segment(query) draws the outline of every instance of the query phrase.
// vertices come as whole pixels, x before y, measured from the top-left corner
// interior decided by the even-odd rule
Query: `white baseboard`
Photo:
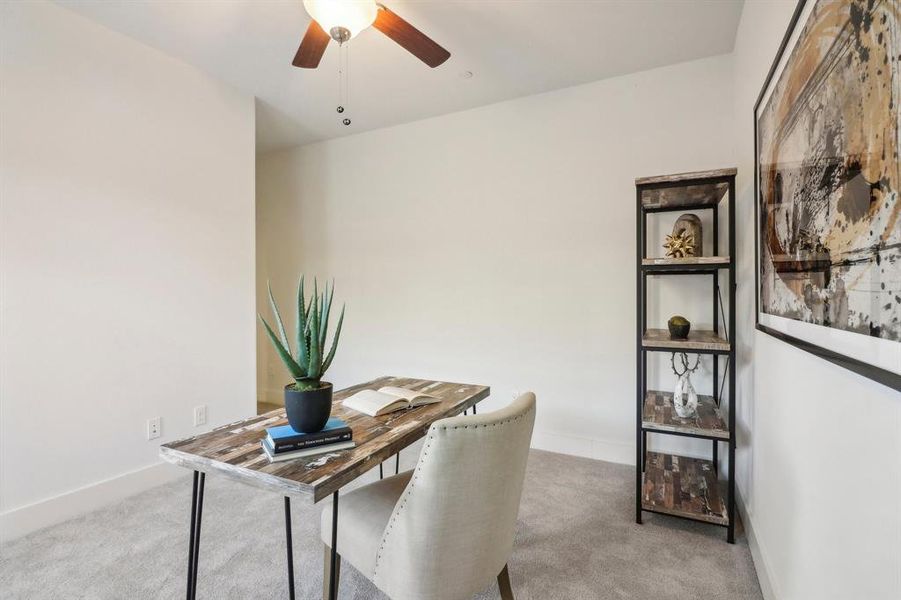
[[[533,430],[531,447],[536,449],[616,463],[630,465],[635,465],[636,457],[634,443],[607,440],[599,438],[590,438],[558,433]],[[663,448],[658,451],[674,452],[682,456],[704,459],[709,459],[709,455],[697,452],[695,448],[682,448],[677,446],[672,448]]]
[[[560,434],[538,431],[533,432],[531,447],[542,450],[623,464],[635,464],[635,449],[633,444],[616,442],[594,438],[585,438],[564,434]]]
[[[0,542],[4,543],[45,527],[82,515],[107,505],[178,478],[187,472],[183,469],[167,463],[162,462],[105,480],[35,503],[6,511],[0,515]]]
[[[778,593],[772,571],[766,558],[766,554],[755,532],[753,522],[748,513],[741,492],[736,488],[736,506],[740,514],[749,545],[758,580],[765,600],[780,600],[783,596]]]

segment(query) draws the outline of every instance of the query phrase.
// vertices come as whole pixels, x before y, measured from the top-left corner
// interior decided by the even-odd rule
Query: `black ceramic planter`
[[[294,430],[305,433],[314,433],[322,430],[328,421],[331,412],[333,387],[331,383],[322,382],[318,389],[300,391],[295,389],[293,383],[286,386],[284,392],[286,412],[289,423]]]

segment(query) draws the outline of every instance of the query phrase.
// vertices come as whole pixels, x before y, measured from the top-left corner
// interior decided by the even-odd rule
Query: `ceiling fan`
[[[388,8],[372,0],[303,0],[303,4],[312,19],[292,63],[296,67],[313,69],[317,67],[328,44],[331,39],[343,44],[371,25],[383,33],[432,68],[439,66],[450,57],[450,53]]]

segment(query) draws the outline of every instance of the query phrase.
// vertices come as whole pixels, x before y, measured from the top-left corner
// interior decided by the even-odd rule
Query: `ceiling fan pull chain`
[[[344,99],[344,105],[348,107],[349,103],[350,77],[350,51],[349,44],[344,44]],[[346,118],[342,121],[345,126],[349,126],[351,122],[350,118]]]
[[[339,114],[343,114],[345,112],[348,99],[349,77],[349,56],[346,44],[339,44],[338,67],[338,88],[339,104],[336,109]],[[345,116],[341,122],[348,127],[351,123],[351,119]]]
[[[345,108],[342,104],[342,86],[343,82],[342,78],[341,63],[342,46],[340,44],[338,50],[337,89],[338,105],[336,110],[339,114],[344,112]]]

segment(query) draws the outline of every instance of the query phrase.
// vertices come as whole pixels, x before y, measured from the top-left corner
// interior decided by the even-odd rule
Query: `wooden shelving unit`
[[[636,522],[642,523],[642,512],[655,512],[723,526],[727,529],[727,540],[733,544],[735,525],[735,330],[735,168],[636,179],[637,207],[637,289],[638,311],[636,344],[637,348],[637,391]],[[673,340],[666,329],[647,327],[647,281],[650,276],[709,275],[712,280],[713,330],[691,330],[687,340]],[[675,411],[672,392],[647,389],[648,354],[652,352],[703,354],[713,357],[713,395],[699,395],[697,414],[690,418],[680,418]],[[663,212],[680,212],[712,210],[713,255],[677,259],[647,257],[647,223],[652,214]],[[710,440],[712,456],[709,460],[648,451],[648,433],[691,437]],[[719,218],[723,199],[728,199],[726,215],[728,227],[727,253],[720,254]],[[719,473],[719,444],[726,444],[728,451],[727,472]],[[722,314],[722,293],[728,296],[728,314]],[[725,381],[720,384],[720,367]],[[721,287],[721,275],[728,279]]]

